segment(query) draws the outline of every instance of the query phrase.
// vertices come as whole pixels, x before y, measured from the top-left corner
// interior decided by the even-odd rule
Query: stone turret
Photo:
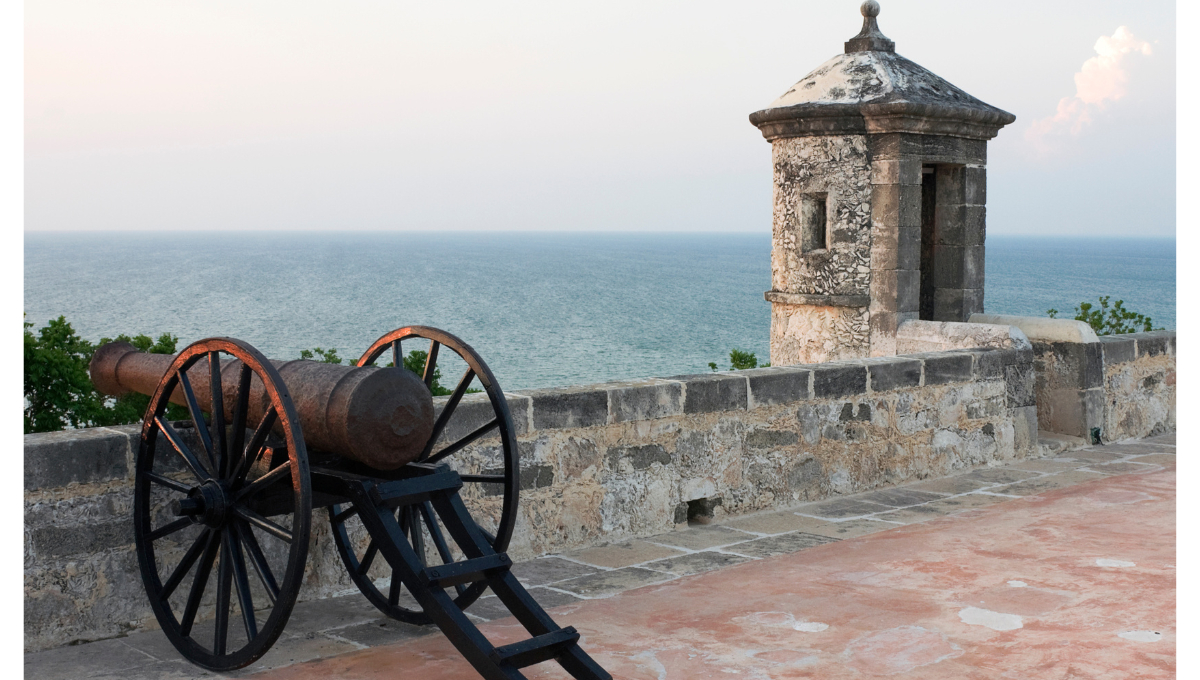
[[[772,289],[764,295],[772,305],[771,362],[781,365],[896,354],[896,329],[905,320],[966,321],[972,312],[983,312],[986,175],[986,142],[1016,117],[981,101],[895,52],[895,43],[880,32],[877,22],[880,6],[873,0],[862,5],[863,30],[845,43],[845,51],[812,71],[766,108],[749,116],[772,146],[774,174],[772,262]]]

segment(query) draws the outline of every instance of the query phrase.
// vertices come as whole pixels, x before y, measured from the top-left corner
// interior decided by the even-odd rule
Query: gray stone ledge
[[[867,386],[867,368],[863,362],[832,362],[810,365],[813,372],[813,395],[814,399],[837,398],[865,394]]]
[[[685,384],[684,414],[693,414],[723,411],[748,410],[748,382],[746,377],[739,372],[720,373],[676,376],[669,379],[679,381]]]
[[[111,428],[88,428],[55,432],[24,435],[24,490],[29,491],[64,487],[73,483],[98,483],[125,479],[129,474],[130,451],[136,450],[137,434]]]
[[[750,393],[749,404],[750,408],[769,406],[811,399],[811,369],[807,367],[793,366],[743,370],[739,372],[747,377]]]
[[[896,389],[916,387],[920,386],[922,370],[922,360],[908,357],[886,357],[869,359],[865,361],[869,380],[869,385],[872,392],[883,392]]]
[[[1103,362],[1106,366],[1129,362],[1135,360],[1137,353],[1136,340],[1125,336],[1103,336],[1098,339],[1101,347]]]
[[[818,306],[859,307],[866,307],[870,305],[870,295],[835,295],[790,293],[772,290],[764,292],[764,299],[770,302],[775,302],[784,304]]]
[[[654,419],[684,414],[684,383],[675,380],[655,379],[625,381],[605,384],[608,393],[611,422],[622,422]]]
[[[1165,354],[1176,355],[1176,331],[1153,331],[1150,332],[1130,334],[1123,336],[1136,340],[1137,356],[1155,356]]]
[[[973,354],[968,352],[935,352],[913,355],[922,358],[924,366],[923,385],[936,385],[970,381],[974,379]]]
[[[514,393],[530,399],[531,424],[533,430],[592,427],[608,424],[608,392],[600,385],[589,385],[569,388],[527,390]]]

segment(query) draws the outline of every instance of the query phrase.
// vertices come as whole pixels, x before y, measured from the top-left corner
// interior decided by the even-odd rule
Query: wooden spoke
[[[185,517],[176,520],[155,530],[151,531],[148,535],[149,541],[154,541],[174,533],[194,523],[190,519]]]
[[[239,373],[238,390],[233,413],[232,432],[232,440],[228,449],[229,458],[226,472],[230,475],[225,479],[231,479],[237,464],[241,462],[237,456],[244,456],[245,431],[248,412],[251,382],[253,374],[249,366],[243,363]]]
[[[170,444],[183,458],[194,475],[202,482],[211,478],[211,474],[185,444],[176,430],[161,416],[155,416],[155,422]]]
[[[196,615],[214,563],[219,545],[219,537],[217,533],[209,531],[205,551],[193,581],[181,620],[180,633],[184,638],[189,636],[195,620]]]
[[[253,464],[259,460],[265,451],[264,444],[277,418],[277,413],[273,406],[265,412],[243,452],[241,463],[233,479],[235,485],[243,481]]]
[[[432,385],[434,378],[439,349],[441,345],[435,340],[431,340],[430,347],[424,369],[422,378],[427,388],[432,389]]]
[[[210,373],[210,382],[212,439],[214,446],[216,473],[219,478],[224,478],[226,472],[228,453],[226,446],[226,439],[225,420],[220,368],[219,352],[211,350],[208,354]]]
[[[402,580],[399,577],[395,570],[393,570],[390,582],[388,599],[388,603],[392,606],[396,606],[398,604],[401,591]]]
[[[167,477],[150,471],[144,471],[140,473],[150,480],[156,483],[169,488],[186,494],[190,492],[192,487]]]
[[[227,647],[228,629],[232,579],[233,574],[229,536],[227,532],[221,532],[221,556],[218,566],[218,576],[213,646],[213,654],[219,656],[224,655]]]
[[[252,641],[258,634],[254,611],[254,607],[245,563],[238,538],[236,526],[230,525],[226,531],[227,536],[226,541],[232,561],[232,566],[235,589],[245,628],[248,641]]]
[[[424,538],[419,517],[416,513],[414,506],[403,506],[401,509],[401,528],[409,535],[414,550],[423,566],[427,566],[427,558],[425,552]]]
[[[494,418],[486,424],[429,458],[424,462],[435,463],[440,461],[464,448],[499,426],[499,420]]]
[[[159,596],[160,601],[166,602],[181,582],[203,551],[207,545],[210,531],[206,528],[197,538],[164,584]]]
[[[502,484],[506,481],[504,475],[485,475],[468,474],[460,476],[463,482],[472,483],[489,483]]]
[[[243,506],[237,506],[233,512],[239,516],[247,522],[288,543],[291,543],[293,539],[292,533],[286,529],[268,520],[251,510]]]
[[[333,522],[339,524],[343,523],[351,517],[357,514],[358,510],[356,506],[351,505],[348,509],[335,513],[333,517]]]
[[[404,368],[401,340],[396,340],[391,343],[393,362],[393,366],[399,368]]]
[[[360,561],[357,570],[357,574],[361,576],[366,575],[369,570],[378,551],[378,547],[373,538],[369,542],[363,557]]]
[[[480,532],[484,537],[488,539],[488,542],[494,544],[496,541],[496,536],[481,527],[476,526]]]
[[[290,478],[291,470],[291,461],[288,460],[238,491],[233,500],[234,503],[239,503],[243,499],[252,495],[280,480],[286,478]]]
[[[436,421],[431,435],[418,459],[423,460],[428,457],[462,398],[465,394],[475,376],[473,369],[468,368],[444,406]]]
[[[237,519],[234,523],[239,535],[249,554],[251,562],[268,595],[268,599],[273,607],[276,602],[279,592],[278,584],[261,549],[249,525]]]
[[[192,421],[200,438],[210,465],[215,459],[209,429],[197,401],[192,387],[185,371],[177,371],[178,382],[182,389]]]

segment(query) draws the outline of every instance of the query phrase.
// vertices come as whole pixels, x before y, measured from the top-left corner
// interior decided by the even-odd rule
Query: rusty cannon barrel
[[[307,448],[338,454],[379,470],[393,470],[417,459],[433,432],[435,416],[431,393],[419,377],[404,368],[355,367],[301,360],[287,361],[272,360],[295,404]],[[175,358],[170,355],[142,353],[126,342],[112,342],[97,349],[90,364],[91,379],[100,392],[114,397],[131,392],[153,395]],[[241,360],[221,361],[221,384],[226,422],[230,422],[236,401]],[[211,393],[208,363],[201,361],[186,372],[201,410],[211,411]],[[264,386],[256,374],[251,381],[248,422],[260,420],[269,404]],[[182,390],[177,387],[169,401],[186,406]]]

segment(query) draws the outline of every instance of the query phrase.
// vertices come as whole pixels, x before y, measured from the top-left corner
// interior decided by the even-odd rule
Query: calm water
[[[37,326],[63,314],[85,338],[170,331],[185,343],[217,334],[245,339],[272,358],[295,358],[304,347],[335,347],[343,357],[356,357],[383,333],[409,323],[436,326],[458,335],[478,349],[507,390],[705,371],[710,360],[726,367],[730,348],[741,348],[767,361],[770,314],[762,293],[770,287],[770,237],[765,234],[328,233],[252,234],[31,233],[25,235],[25,312]],[[1169,329],[1175,326],[1175,240],[991,237],[987,246],[987,312],[1041,315],[1051,306],[1069,313],[1077,303],[1110,293]]]

